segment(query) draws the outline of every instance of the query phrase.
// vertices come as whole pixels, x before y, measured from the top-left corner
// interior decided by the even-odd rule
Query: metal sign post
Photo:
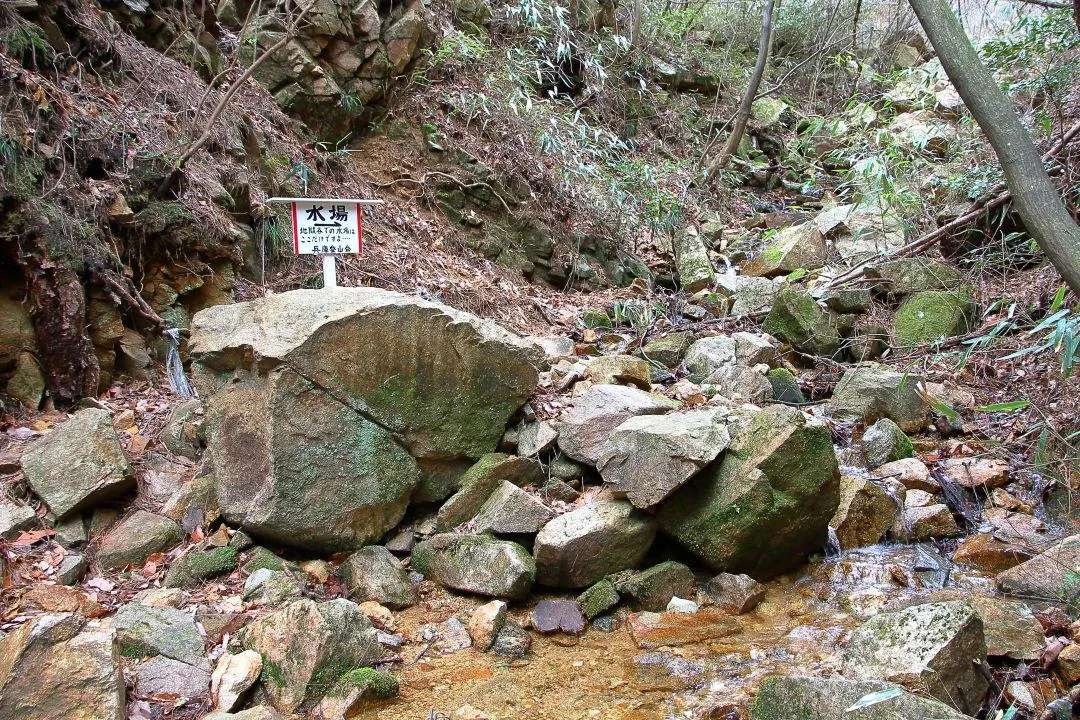
[[[381,200],[273,197],[266,200],[267,204],[290,204],[294,255],[321,255],[323,266],[324,288],[337,287],[336,274],[336,254],[361,254],[363,247],[363,207],[384,204]]]

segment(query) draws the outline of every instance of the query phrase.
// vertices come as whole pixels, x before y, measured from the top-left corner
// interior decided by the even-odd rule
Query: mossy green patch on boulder
[[[577,599],[585,616],[590,620],[615,607],[620,601],[620,596],[612,581],[608,579],[603,579],[591,586],[579,595]]]
[[[691,599],[696,590],[696,581],[692,572],[686,565],[673,561],[665,561],[640,572],[630,573],[614,582],[615,588],[619,595],[631,597],[641,609],[654,612],[663,612],[674,595],[683,599]]]
[[[461,535],[445,533],[437,535],[416,545],[412,553],[412,567],[429,578],[449,588],[486,596],[521,600],[529,594],[536,576],[536,564],[531,555],[521,546],[513,542],[496,540],[487,535]]]
[[[396,678],[391,674],[368,667],[354,669],[342,676],[338,683],[358,688],[379,699],[385,699],[396,696],[399,690],[399,684]]]
[[[582,315],[582,320],[587,328],[612,328],[613,324],[611,319],[606,311],[600,310],[585,310]]]
[[[256,570],[264,568],[273,571],[281,571],[286,568],[296,570],[298,566],[285,560],[276,554],[264,547],[260,546],[256,546],[251,552],[247,560],[243,565],[241,569],[243,575],[248,576],[255,572]]]
[[[811,270],[823,266],[827,259],[827,248],[823,237],[812,221],[799,225],[789,226],[778,231],[765,247],[762,252],[742,269],[743,274],[751,276],[772,277],[789,274],[798,270]]]
[[[830,356],[836,353],[840,346],[840,337],[837,325],[831,313],[820,308],[810,296],[793,288],[785,287],[778,292],[772,308],[762,323],[762,329],[802,351],[815,355]]]
[[[897,310],[893,319],[894,338],[897,345],[903,347],[934,342],[942,339],[965,334],[971,329],[971,321],[974,311],[974,303],[967,294],[939,291],[924,291],[912,295]]]
[[[773,389],[773,400],[779,403],[797,405],[805,403],[806,399],[801,390],[798,379],[793,373],[785,368],[773,368],[767,372],[767,378]]]
[[[948,265],[928,258],[917,257],[915,258],[899,258],[881,264],[868,270],[868,277],[881,278],[883,290],[894,296],[904,296],[923,291],[934,290],[959,291],[964,287],[964,277],[960,272]]]
[[[722,459],[692,478],[661,505],[656,517],[662,529],[707,565],[717,570],[767,577],[789,570],[825,543],[829,521],[837,508],[839,497],[839,470],[830,432],[824,423],[808,418],[797,409],[776,404],[759,411],[743,411],[729,427],[734,439]]]
[[[911,693],[895,685],[876,681],[854,681],[845,679],[789,676],[773,676],[766,679],[749,707],[751,720],[880,720],[932,718],[936,720],[971,720],[967,716],[936,700]],[[896,691],[894,696],[856,711],[848,712],[849,708],[865,698],[886,691]]]
[[[683,354],[689,346],[693,339],[693,335],[688,332],[675,332],[649,341],[643,345],[639,354],[648,361],[668,368],[676,366],[682,358]]]
[[[887,418],[882,418],[864,431],[862,438],[862,447],[868,466],[872,469],[893,461],[912,457],[914,453],[913,445],[910,439],[896,423]]]
[[[189,587],[211,578],[230,572],[238,566],[239,553],[235,548],[226,546],[205,550],[190,552],[177,560],[172,566],[166,576],[164,583],[165,587]]]

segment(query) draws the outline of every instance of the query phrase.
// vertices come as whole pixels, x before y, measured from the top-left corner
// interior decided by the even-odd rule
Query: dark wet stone
[[[577,601],[560,599],[551,600],[540,600],[532,614],[532,625],[538,632],[545,633],[562,632],[572,634],[581,633],[585,627],[585,619],[581,607]]]
[[[532,639],[528,632],[519,626],[511,622],[507,622],[499,632],[488,652],[511,659],[521,659],[527,656],[532,643]]]
[[[593,619],[592,622],[593,628],[599,631],[607,633],[614,632],[622,624],[616,615],[602,615]]]

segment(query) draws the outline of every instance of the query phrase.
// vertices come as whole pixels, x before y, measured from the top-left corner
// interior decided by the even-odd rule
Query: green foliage
[[[1034,13],[1020,13],[1008,34],[992,38],[982,45],[982,53],[989,66],[1008,75],[1004,88],[1010,92],[1042,92],[1053,98],[1075,88],[1080,79],[1080,39],[1071,10],[1061,9],[1051,9]]]
[[[339,104],[346,112],[355,112],[361,108],[362,104],[358,96],[352,93],[342,92],[339,98]]]

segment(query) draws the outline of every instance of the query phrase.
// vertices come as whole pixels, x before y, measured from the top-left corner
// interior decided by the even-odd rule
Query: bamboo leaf
[[[875,692],[865,695],[852,705],[845,710],[845,712],[851,712],[868,707],[890,700],[899,696],[903,692],[901,688],[895,687],[884,690]]]
[[[999,412],[1010,412],[1022,409],[1027,407],[1032,403],[1028,400],[1024,399],[1000,403],[991,404],[975,408],[980,412],[994,413]]]

